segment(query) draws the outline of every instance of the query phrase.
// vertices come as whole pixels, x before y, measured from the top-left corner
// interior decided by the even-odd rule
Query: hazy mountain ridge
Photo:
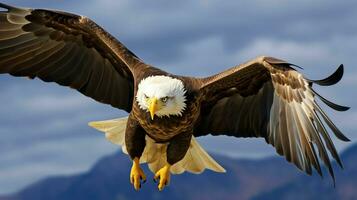
[[[326,180],[322,181],[320,177],[299,177],[296,179],[294,179],[288,183],[280,186],[271,191],[263,193],[252,199],[257,200],[268,200],[287,199],[291,200],[306,199],[329,199],[333,200],[338,199],[353,200],[357,199],[357,192],[356,188],[357,184],[357,144],[348,149],[342,154],[342,158],[344,163],[344,170],[336,169],[338,168],[336,164],[334,165],[336,177],[336,188],[333,188],[329,177],[325,176]]]
[[[357,196],[357,191],[354,189],[357,184],[357,158],[353,155],[357,155],[357,144],[343,153],[342,156],[345,166],[345,170],[338,169],[335,165],[337,185],[335,190],[331,181],[326,172],[323,180],[316,176],[311,177],[303,174],[292,165],[287,163],[282,157],[276,157],[258,160],[232,159],[220,156],[214,156],[227,170],[227,174],[220,174],[209,171],[205,171],[202,175],[195,175],[186,173],[182,175],[172,177],[171,186],[168,187],[161,193],[157,191],[156,185],[152,180],[153,174],[146,169],[148,180],[142,187],[141,192],[136,192],[129,183],[129,173],[131,164],[127,156],[119,153],[106,157],[98,161],[96,165],[88,172],[80,175],[65,177],[55,177],[49,178],[34,184],[19,192],[6,198],[0,198],[2,200],[6,199],[10,200],[37,199],[116,199],[155,199],[159,200],[164,198],[177,199],[252,199],[258,200],[263,199],[351,199]]]

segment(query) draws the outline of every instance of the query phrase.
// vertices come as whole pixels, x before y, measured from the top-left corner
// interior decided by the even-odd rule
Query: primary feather
[[[238,137],[264,137],[267,142],[275,147],[278,154],[285,156],[288,161],[293,163],[300,169],[311,175],[311,165],[322,175],[319,158],[327,167],[334,180],[334,176],[327,149],[342,168],[342,164],[332,141],[329,136],[321,117],[339,139],[349,141],[332,122],[316,102],[315,95],[332,108],[341,111],[347,110],[348,108],[331,103],[316,93],[312,88],[311,82],[293,68],[290,63],[270,57],[259,57],[249,62],[243,64],[211,77],[205,78],[203,87],[207,93],[201,114],[201,121],[198,125],[195,136],[200,136],[209,134],[216,135],[226,135]],[[342,65],[335,73],[326,79],[313,82],[334,84],[339,80],[343,70]]]

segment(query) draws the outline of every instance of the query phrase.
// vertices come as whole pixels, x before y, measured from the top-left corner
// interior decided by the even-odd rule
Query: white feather
[[[149,106],[146,100],[146,97],[152,98],[155,97],[158,99],[165,97],[170,97],[164,106],[154,114],[160,117],[164,116],[168,116],[172,115],[181,116],[186,106],[186,99],[185,95],[186,91],[183,83],[181,80],[167,76],[150,76],[140,81],[138,87],[138,91],[136,97],[139,106],[142,110],[149,111]]]
[[[194,137],[192,137],[190,146],[184,158],[176,164],[172,166],[171,173],[176,174],[180,174],[186,171],[197,174],[202,173],[205,169],[209,169],[216,172],[225,172],[225,169],[216,162],[199,144]],[[90,126],[96,129],[105,133],[107,139],[114,144],[122,146],[122,149],[125,154],[128,154],[125,147],[125,130],[127,119],[127,117],[123,118],[89,123]],[[166,154],[167,144],[163,144],[157,143],[149,137],[147,135],[146,140],[146,145],[143,153],[140,159],[140,163],[147,163],[151,172],[156,173],[160,169],[166,164]]]
[[[122,151],[126,154],[128,154],[126,149],[125,140],[125,131],[128,117],[123,117],[125,118],[120,118],[109,120],[102,121],[90,122],[88,125],[100,131],[105,133],[105,135],[106,139],[114,144],[118,145],[122,147]]]

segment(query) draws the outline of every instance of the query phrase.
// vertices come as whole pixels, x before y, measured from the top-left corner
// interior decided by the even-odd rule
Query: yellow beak
[[[150,99],[149,100],[149,110],[152,121],[154,118],[155,112],[157,111],[157,107],[158,99],[154,97]]]

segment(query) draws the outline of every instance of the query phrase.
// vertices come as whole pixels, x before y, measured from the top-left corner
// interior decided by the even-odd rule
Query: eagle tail
[[[174,165],[173,165],[171,169],[171,173],[176,174],[180,174],[186,171],[197,174],[202,173],[205,169],[209,169],[216,172],[224,173],[225,169],[216,162],[200,145],[194,137],[192,137],[191,143],[188,151],[183,159]],[[103,121],[91,122],[88,125],[100,131],[105,133],[106,139],[113,143],[122,147],[122,151],[126,154],[128,154],[125,145],[125,132],[127,117],[121,118]],[[140,159],[140,163],[147,163],[151,172],[156,173],[160,169],[166,164],[166,152],[167,144],[157,143],[149,137],[147,135],[146,140],[146,146],[142,155]]]
[[[114,144],[121,146],[122,146],[122,151],[127,154],[128,154],[126,149],[125,146],[125,131],[128,117],[123,117],[125,118],[120,118],[102,121],[97,121],[88,123],[88,125],[104,133],[107,140],[108,140]]]
[[[201,146],[195,138],[196,137],[192,136],[191,143],[188,151],[183,159],[177,163],[172,167],[171,172],[174,174],[179,174],[185,172],[183,171],[188,171],[192,173],[198,174],[203,172],[205,169],[209,169],[213,171],[221,173],[225,173],[227,171],[213,159]],[[165,155],[165,160],[166,158],[166,153]]]

